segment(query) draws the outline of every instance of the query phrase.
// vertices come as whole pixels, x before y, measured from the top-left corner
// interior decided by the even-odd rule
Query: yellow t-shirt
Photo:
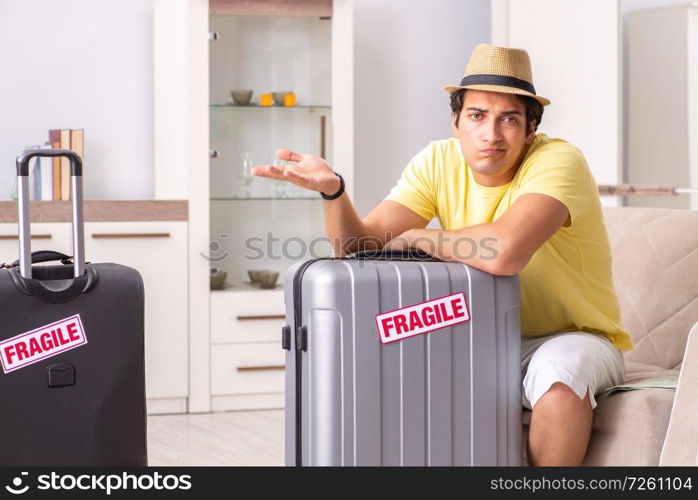
[[[618,349],[629,350],[633,348],[632,340],[622,326],[619,306],[612,280],[611,252],[596,183],[580,150],[565,141],[538,133],[512,181],[505,185],[489,187],[478,184],[462,155],[459,142],[456,138],[432,142],[410,161],[397,184],[386,198],[400,203],[427,220],[438,217],[444,230],[453,230],[497,220],[523,193],[542,193],[561,201],[569,210],[570,218],[551,238],[538,249],[520,274],[521,300],[521,327],[523,336],[536,336],[565,331],[582,331],[604,334]]]

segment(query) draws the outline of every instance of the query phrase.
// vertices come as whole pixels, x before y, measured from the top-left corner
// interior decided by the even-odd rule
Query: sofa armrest
[[[695,387],[698,382],[698,322],[692,328],[688,337],[682,365],[680,372],[668,428],[659,462],[659,466],[694,466],[698,465],[698,404],[698,392]]]

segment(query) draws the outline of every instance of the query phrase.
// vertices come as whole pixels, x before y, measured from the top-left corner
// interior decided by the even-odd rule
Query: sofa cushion
[[[667,369],[654,365],[650,365],[626,359],[625,362],[625,371],[624,384],[632,384],[641,382],[650,379],[656,379],[662,377],[670,377],[677,380],[680,372],[679,368],[671,368]]]
[[[604,215],[612,251],[614,282],[620,305],[623,324],[633,339],[635,348],[624,353],[625,360],[667,369],[676,369],[680,367],[689,330],[698,319],[698,211],[636,207],[603,207]]]
[[[591,438],[583,465],[588,466],[654,466],[658,464],[669,421],[675,390],[667,389],[642,389],[644,390],[620,391],[597,396],[598,405],[594,412]],[[524,410],[523,444],[524,454],[524,465],[529,465],[527,454],[527,445],[531,411]]]

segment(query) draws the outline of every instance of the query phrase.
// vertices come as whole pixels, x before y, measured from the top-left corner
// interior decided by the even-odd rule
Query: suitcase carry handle
[[[417,248],[406,248],[408,249],[396,250],[388,250],[382,249],[368,250],[352,253],[345,257],[345,259],[354,260],[379,260],[402,261],[427,261],[442,262],[441,260]]]
[[[40,263],[60,260],[62,264],[71,264],[72,257],[67,255],[60,252],[49,250],[42,250],[38,251],[31,252],[31,260],[32,264],[36,263]],[[3,267],[7,268],[11,267],[15,267],[19,265],[19,258],[10,264],[3,264],[2,268]]]
[[[26,279],[32,279],[32,262],[30,236],[29,197],[29,161],[36,157],[65,157],[69,159],[71,167],[72,236],[74,263],[73,276],[77,278],[85,274],[84,233],[83,197],[82,184],[82,161],[79,155],[72,151],[57,149],[35,149],[20,152],[17,156],[16,162],[18,181],[19,258],[20,275]]]
[[[56,290],[55,286],[47,286],[38,279],[25,279],[18,272],[19,259],[11,263],[3,263],[0,268],[9,270],[10,276],[20,292],[24,294],[37,296],[49,303],[62,303],[73,299],[82,293],[86,292],[95,286],[97,282],[97,273],[94,267],[86,264],[86,273],[77,278],[73,277],[68,287]],[[59,260],[66,266],[73,265],[72,257],[57,251],[45,250],[32,252],[31,257],[32,264]],[[70,276],[60,276],[66,271],[55,267],[51,268],[38,268],[34,270],[39,277],[50,280],[67,278]]]
[[[97,284],[98,276],[95,268],[91,265],[87,265],[85,273],[78,277],[70,277],[70,270],[69,266],[56,266],[38,267],[35,270],[38,279],[26,279],[20,275],[16,267],[9,270],[10,276],[18,290],[25,295],[35,296],[49,303],[62,303],[67,302],[90,290]],[[66,272],[66,276],[61,279],[71,279],[70,284],[65,288],[56,288],[42,281],[42,279],[52,280],[56,279],[56,275],[62,272]],[[65,267],[64,271],[60,267]]]

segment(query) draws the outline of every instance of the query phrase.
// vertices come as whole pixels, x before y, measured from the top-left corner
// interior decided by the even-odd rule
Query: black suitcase
[[[0,359],[3,371],[0,375],[0,466],[147,466],[144,355],[144,290],[140,274],[132,268],[112,263],[97,264],[85,263],[82,200],[82,165],[79,155],[67,150],[31,150],[20,153],[17,158],[20,259],[0,270]],[[30,252],[28,165],[30,159],[38,156],[64,156],[70,158],[73,220],[73,258],[54,252]],[[37,266],[32,263],[62,260],[62,264]]]

